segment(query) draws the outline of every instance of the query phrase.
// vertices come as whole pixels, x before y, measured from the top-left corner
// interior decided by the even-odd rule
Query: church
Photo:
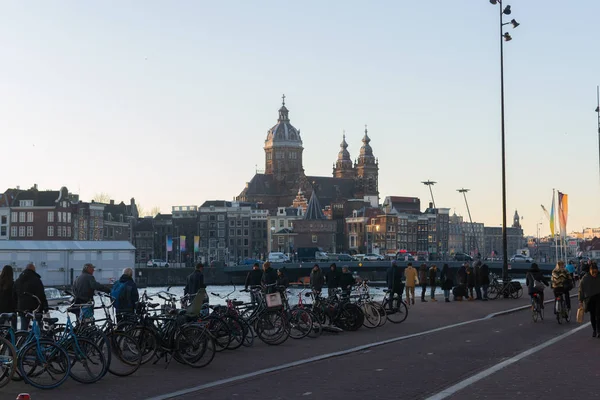
[[[352,199],[360,199],[376,208],[379,203],[378,178],[378,161],[374,156],[366,126],[358,158],[353,163],[344,134],[337,159],[333,167],[332,176],[306,176],[303,167],[303,144],[300,133],[290,122],[289,111],[285,105],[285,95],[280,106],[277,123],[268,131],[264,146],[265,156],[265,164],[264,173],[256,173],[240,194],[236,200],[245,202],[262,203],[264,207],[272,211],[280,207],[290,207],[298,193],[304,193],[308,197],[315,193],[322,207]]]

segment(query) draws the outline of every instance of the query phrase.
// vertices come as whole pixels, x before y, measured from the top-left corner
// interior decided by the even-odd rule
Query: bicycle
[[[539,318],[539,320],[543,320],[544,318],[544,314],[539,293],[535,292],[532,296],[531,300],[532,306],[532,314],[533,322],[537,322]]]
[[[554,308],[558,324],[562,324],[561,320],[563,319],[567,322],[570,322],[570,309],[567,308],[564,293],[560,293],[559,295],[555,297]]]

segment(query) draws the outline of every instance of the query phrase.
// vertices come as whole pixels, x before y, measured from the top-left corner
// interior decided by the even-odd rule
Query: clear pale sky
[[[37,184],[43,190],[66,186],[86,201],[102,191],[119,201],[133,197],[147,209],[156,206],[169,213],[172,205],[199,205],[210,199],[232,199],[264,164],[263,144],[268,130],[275,123],[283,92],[293,125],[300,129],[304,145],[304,166],[307,174],[329,176],[345,129],[351,157],[357,157],[366,123],[375,155],[380,159],[380,198],[390,195],[419,196],[424,208],[431,197],[421,180],[435,180],[434,194],[437,206],[455,209],[457,214],[467,215],[463,199],[455,189],[469,187],[468,199],[473,219],[492,226],[501,225],[500,108],[498,8],[487,0],[429,1],[225,1],[4,1],[0,1],[0,126],[3,168],[0,174],[0,189]],[[550,208],[553,187],[570,195],[569,231],[600,225],[596,85],[600,83],[598,46],[600,5],[599,1],[507,0],[520,27],[506,27],[514,39],[505,45],[508,222],[517,208],[527,234],[537,234],[537,223],[543,221],[542,236],[550,232],[539,204]]]

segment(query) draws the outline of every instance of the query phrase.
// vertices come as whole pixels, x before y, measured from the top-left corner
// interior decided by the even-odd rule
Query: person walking
[[[6,264],[0,274],[0,313],[16,313],[17,309],[17,297],[14,288],[14,274],[12,266]],[[17,328],[17,321],[16,316],[11,321],[11,325],[15,331]]]
[[[314,292],[315,296],[319,296],[325,283],[325,279],[323,273],[318,264],[315,264],[310,274],[310,286],[312,291]]]
[[[82,273],[75,280],[72,285],[74,297],[74,304],[84,304],[93,302],[94,292],[98,291],[110,294],[110,288],[97,282],[94,276],[95,267],[92,263],[87,263],[83,266]],[[83,310],[83,317],[90,318],[93,316],[93,306],[83,308],[77,307],[69,309],[79,318],[81,314],[81,310]]]
[[[403,294],[404,288],[404,284],[402,280],[402,274],[400,270],[397,265],[397,262],[394,260],[389,268],[388,268],[386,276],[386,281],[388,288],[389,299],[388,305],[390,310],[397,309],[402,301]],[[396,293],[398,296],[396,302],[394,303]],[[413,302],[414,300],[414,285],[413,287]]]
[[[413,306],[415,303],[415,287],[418,281],[418,272],[413,266],[411,262],[409,262],[404,272],[405,279],[406,285],[406,291],[407,305],[411,305],[411,300]],[[411,299],[412,295],[412,300]]]
[[[490,283],[489,274],[489,267],[486,263],[481,266],[481,272],[480,270],[481,278],[481,282],[483,301],[488,301],[488,291]]]
[[[134,312],[135,306],[139,299],[139,294],[137,286],[133,278],[133,268],[125,268],[119,280],[115,283],[111,289],[111,297],[115,298],[114,305],[118,319],[120,314],[126,313],[130,314]]]
[[[422,291],[421,292],[421,302],[427,302],[426,298],[425,300],[427,286],[428,270],[427,265],[424,263],[420,265],[419,272],[419,280]]]
[[[579,286],[579,306],[584,308],[585,311],[590,313],[590,319],[593,332],[592,336],[597,337],[598,320],[600,322],[600,278],[598,272],[598,266],[596,262],[592,261],[589,266],[589,272],[587,273],[581,278]]]
[[[437,284],[436,280],[437,278],[437,266],[434,264],[429,268],[428,273],[428,277],[430,289],[430,298],[433,302],[437,301],[435,298],[435,292]]]
[[[37,300],[30,295],[36,296],[41,301],[41,311],[45,313],[48,309],[48,304],[45,293],[43,284],[40,275],[36,273],[36,269],[34,263],[29,263],[14,284],[14,289],[17,296],[17,310],[20,314],[21,326],[21,330],[29,330],[29,317],[24,313],[29,312],[33,312],[39,305]]]
[[[444,292],[445,302],[450,302],[450,292],[453,287],[453,281],[451,272],[448,264],[444,264],[441,271],[440,277],[441,287]]]

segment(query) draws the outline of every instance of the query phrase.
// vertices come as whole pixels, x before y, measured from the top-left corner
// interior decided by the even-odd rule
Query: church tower
[[[340,145],[340,150],[338,154],[338,158],[334,166],[333,171],[333,177],[338,178],[343,178],[354,179],[356,175],[354,170],[352,161],[349,153],[347,149],[348,145],[345,139],[345,132],[343,135],[343,139]]]
[[[299,130],[291,125],[289,117],[289,111],[285,105],[285,94],[282,97],[282,105],[279,111],[279,116],[276,125],[271,128],[268,133],[264,148],[265,152],[265,174],[274,176],[277,181],[292,184],[304,175],[304,171],[302,161],[303,148]]]
[[[520,219],[520,217],[517,210],[515,210],[515,213],[513,219],[513,223],[512,227],[515,228],[521,228]]]
[[[356,176],[356,197],[368,200],[374,207],[378,206],[379,199],[378,184],[378,161],[373,155],[373,151],[370,145],[371,140],[368,135],[367,127],[365,125],[365,133],[362,142],[363,144],[361,148],[358,160],[355,164]]]

